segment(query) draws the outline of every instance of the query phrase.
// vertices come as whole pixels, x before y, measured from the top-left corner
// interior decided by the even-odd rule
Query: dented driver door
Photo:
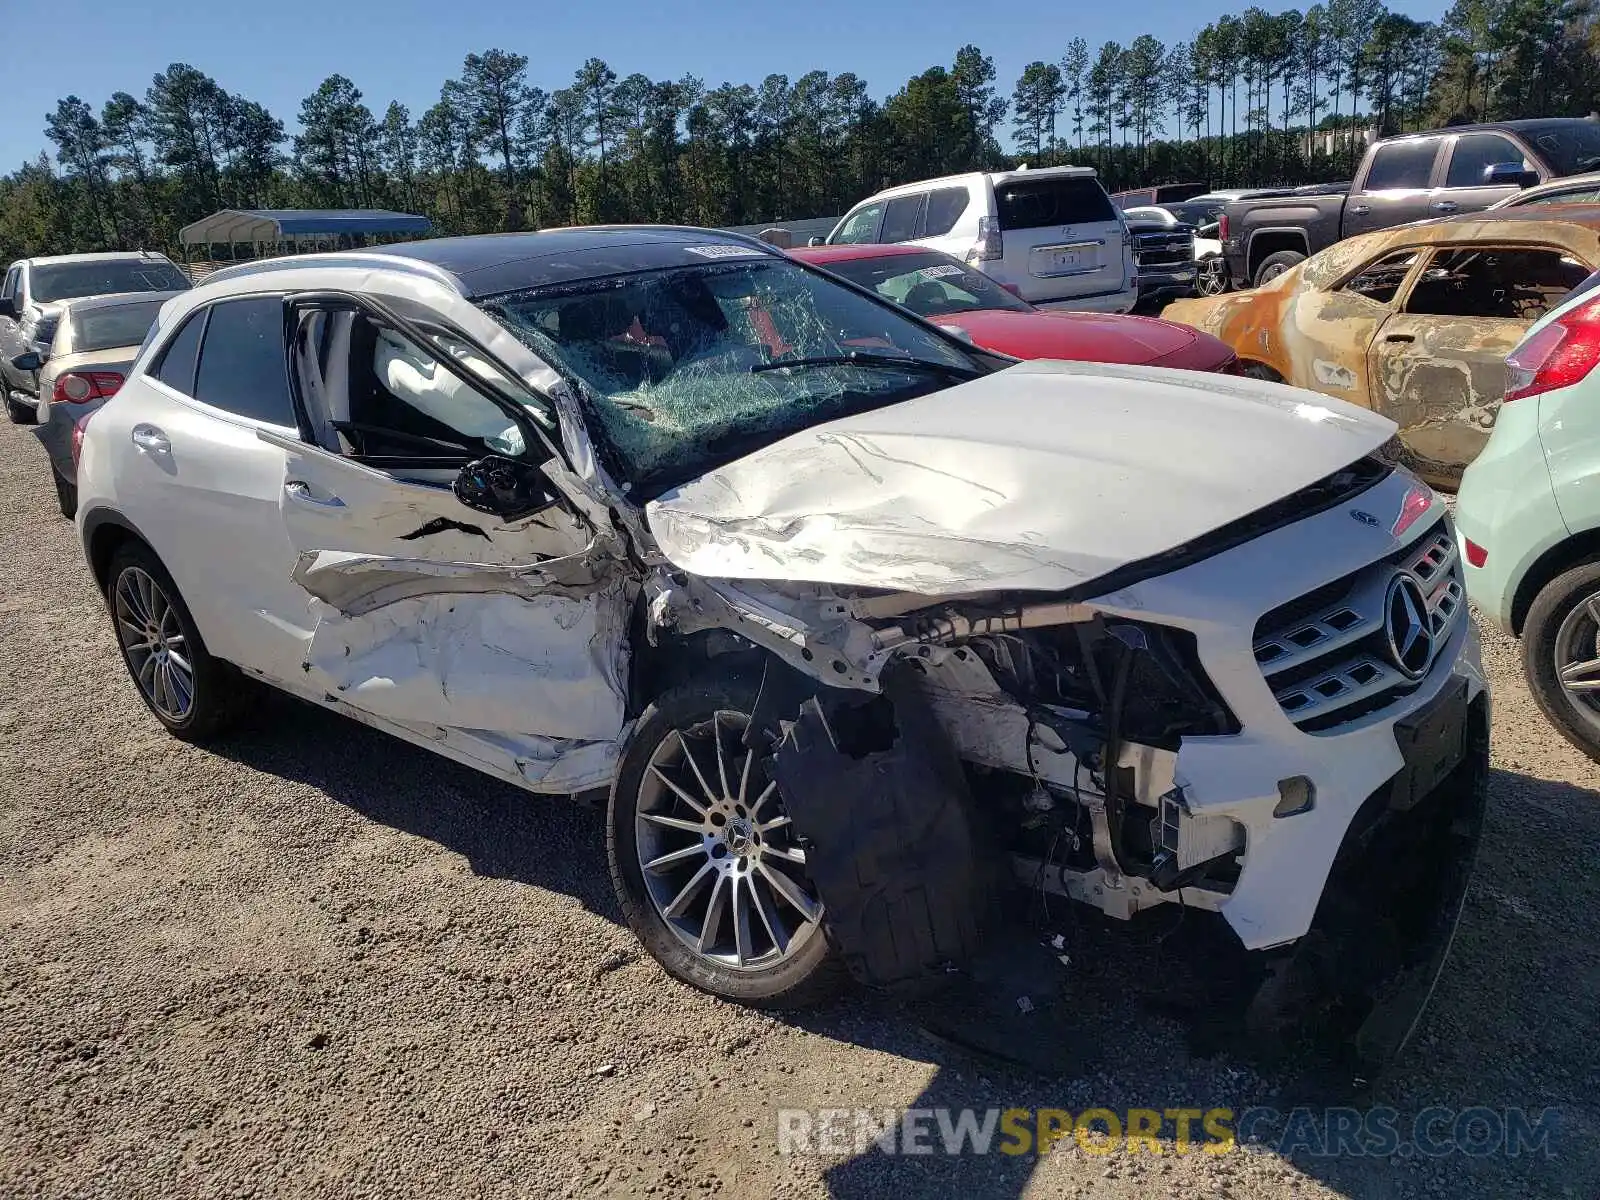
[[[318,695],[446,745],[463,756],[560,791],[586,782],[570,778],[562,764],[571,752],[611,748],[623,727],[628,599],[605,536],[569,505],[544,470],[560,471],[534,421],[503,402],[506,388],[478,388],[475,378],[493,378],[498,369],[466,343],[440,345],[357,310],[310,310],[300,313],[294,364],[313,441],[263,434],[287,453],[279,511],[298,558],[292,578],[311,598],[315,622],[298,682]],[[517,483],[486,511],[483,492],[457,482],[480,480],[487,468]]]
[[[1363,406],[1369,405],[1367,379],[1369,349],[1381,326],[1393,315],[1395,297],[1421,256],[1413,249],[1384,253],[1363,264],[1335,286],[1325,289],[1307,286],[1299,292],[1289,314],[1289,335],[1294,341],[1287,356],[1292,366],[1288,382]]]

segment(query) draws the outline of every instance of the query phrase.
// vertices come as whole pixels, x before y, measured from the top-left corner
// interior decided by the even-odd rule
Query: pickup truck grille
[[[1192,265],[1194,261],[1194,239],[1192,229],[1141,232],[1134,235],[1136,261],[1140,272],[1167,271]]]
[[[1303,731],[1322,734],[1381,708],[1418,687],[1437,659],[1429,660],[1421,676],[1398,659],[1390,644],[1388,617],[1397,581],[1404,575],[1420,586],[1421,608],[1434,646],[1440,651],[1466,616],[1463,582],[1452,530],[1443,518],[1415,542],[1357,572],[1269,612],[1257,624],[1253,644],[1255,659],[1284,713]]]

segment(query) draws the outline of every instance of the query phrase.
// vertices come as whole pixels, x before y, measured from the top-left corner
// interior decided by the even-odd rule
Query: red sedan
[[[1035,308],[960,260],[936,251],[912,245],[843,244],[790,250],[795,257],[877,292],[938,325],[963,329],[978,346],[1023,359],[1060,359],[1237,373],[1240,367],[1233,351],[1218,338],[1183,325],[1140,316],[1050,311]]]

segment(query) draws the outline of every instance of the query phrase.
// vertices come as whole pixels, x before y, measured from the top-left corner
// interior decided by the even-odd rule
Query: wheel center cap
[[[730,852],[737,855],[747,855],[753,847],[753,839],[754,831],[752,823],[748,818],[735,817],[728,822],[726,838]]]

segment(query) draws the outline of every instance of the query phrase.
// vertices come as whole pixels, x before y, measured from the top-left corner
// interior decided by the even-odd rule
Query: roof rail
[[[268,274],[309,266],[366,266],[370,268],[394,270],[427,278],[459,292],[461,288],[459,280],[450,273],[431,263],[397,254],[340,251],[320,254],[294,255],[244,262],[221,268],[205,276],[203,282],[226,281],[259,274]]]

